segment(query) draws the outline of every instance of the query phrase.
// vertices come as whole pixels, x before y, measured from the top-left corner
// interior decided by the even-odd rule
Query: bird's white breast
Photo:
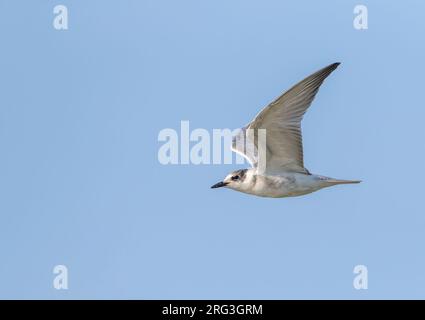
[[[309,175],[298,173],[283,173],[278,175],[256,175],[255,177],[251,177],[253,183],[244,190],[240,191],[264,197],[287,197],[303,195],[313,192],[323,187],[321,183],[316,179],[314,175]]]

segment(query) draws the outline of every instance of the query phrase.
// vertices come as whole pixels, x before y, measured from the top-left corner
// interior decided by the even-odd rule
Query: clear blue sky
[[[423,40],[425,2],[421,1],[249,1],[245,0],[113,1],[4,1],[0,1],[0,149],[0,298],[224,298],[251,299],[316,298],[425,298],[425,213],[423,207],[424,124],[423,79],[425,46]],[[210,186],[239,165],[162,166],[157,160],[158,132],[164,128],[179,128],[180,120],[190,120],[192,128],[236,128],[248,122],[264,106],[290,86],[316,70],[338,60],[343,64],[327,79],[303,122],[305,165],[312,172],[339,178],[364,180],[361,185],[333,187],[299,198],[263,199],[223,189],[211,190]],[[54,5],[63,4],[69,8],[69,31],[57,31],[52,26]],[[354,5],[367,4],[369,11],[369,30],[361,31],[353,29]],[[65,264],[69,271],[69,291],[53,290],[54,265]],[[369,289],[360,291],[353,289],[353,268],[362,263],[369,269]]]

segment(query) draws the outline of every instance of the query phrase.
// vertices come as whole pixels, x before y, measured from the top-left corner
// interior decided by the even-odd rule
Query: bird
[[[213,189],[223,187],[255,196],[274,198],[293,197],[309,194],[324,188],[342,184],[353,184],[360,183],[360,180],[343,180],[310,173],[304,166],[301,126],[301,120],[314,99],[322,83],[341,64],[337,62],[325,67],[307,77],[285,92],[259,112],[251,122],[236,132],[232,139],[232,151],[241,155],[250,163],[251,168],[237,170],[229,174],[221,181],[210,187]],[[259,140],[261,135],[264,140]]]

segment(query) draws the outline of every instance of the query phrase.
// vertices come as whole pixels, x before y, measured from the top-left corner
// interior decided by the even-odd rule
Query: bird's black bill
[[[223,187],[227,185],[228,184],[223,182],[219,182],[210,187],[212,188],[216,188]]]

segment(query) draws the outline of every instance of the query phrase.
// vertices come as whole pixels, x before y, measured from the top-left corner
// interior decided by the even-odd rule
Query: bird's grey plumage
[[[266,159],[266,169],[270,172],[276,171],[284,169],[304,173],[308,172],[304,167],[301,128],[301,121],[306,111],[311,104],[321,85],[327,76],[338,67],[339,63],[334,63],[316,72],[300,82],[287,91],[267,106],[254,118],[254,120],[241,130],[239,134],[235,136],[232,144],[234,151],[244,154],[255,167],[258,162],[258,158],[253,151],[246,153],[238,146],[243,146],[243,143],[239,143],[240,139],[250,140],[252,137],[246,134],[246,129],[266,129],[267,152]],[[251,145],[257,146],[257,142],[254,138]]]
[[[248,171],[243,183],[240,181],[238,187],[233,188],[239,191],[264,196],[288,196],[299,195],[312,192],[324,187],[337,184],[359,182],[355,181],[338,180],[315,175],[307,178],[311,174],[304,166],[301,127],[301,120],[314,99],[323,81],[337,68],[340,63],[334,63],[309,76],[288,90],[267,106],[246,126],[239,131],[233,139],[232,150],[242,155],[249,161],[253,168]],[[256,137],[252,132],[258,132],[259,129],[265,129],[266,135],[266,156],[265,171],[258,172],[259,155],[260,151]],[[228,186],[235,185],[236,181],[230,178],[230,182],[223,185]],[[262,190],[267,188],[280,190]],[[252,184],[255,178],[256,184]],[[246,185],[250,181],[250,186]],[[262,180],[263,186],[260,186]]]

